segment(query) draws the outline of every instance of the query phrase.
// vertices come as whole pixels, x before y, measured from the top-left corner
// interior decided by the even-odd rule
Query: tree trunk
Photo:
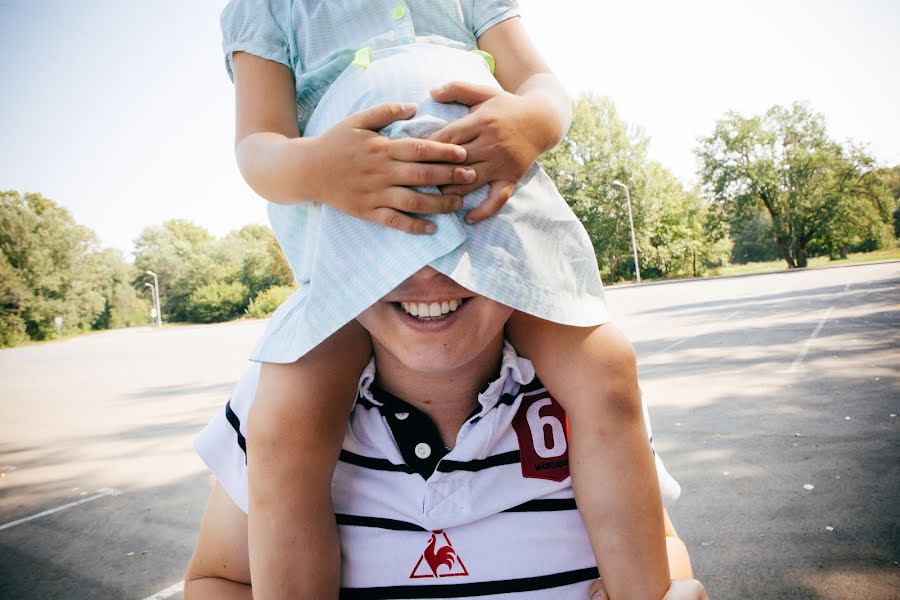
[[[611,281],[614,282],[617,280],[618,256],[614,255],[611,255],[609,260],[610,274]]]
[[[783,257],[787,264],[790,269],[796,268],[797,266],[794,261],[793,255],[792,255],[790,242],[788,238],[784,237],[777,237],[777,243],[782,252]]]
[[[847,245],[842,245],[840,249],[840,259],[844,259],[844,260],[848,258],[849,248]]]
[[[804,268],[808,266],[807,258],[807,254],[805,244],[801,245],[798,241],[796,252],[796,256],[797,266],[800,268]]]

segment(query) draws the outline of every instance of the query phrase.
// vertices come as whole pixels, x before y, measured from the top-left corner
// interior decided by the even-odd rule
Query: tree
[[[158,274],[160,281],[160,295],[163,313],[169,321],[214,322],[241,317],[253,298],[269,288],[293,284],[292,272],[270,228],[259,225],[248,225],[217,240],[205,230],[186,221],[166,221],[162,226],[146,228],[136,241],[135,263],[138,273],[136,281],[140,287],[146,279],[145,270],[151,270]]]
[[[148,323],[151,303],[147,297],[141,298],[131,283],[136,279],[134,266],[126,262],[120,251],[106,248],[95,257],[96,267],[100,272],[99,289],[105,300],[104,309],[92,325],[92,329],[111,329]]]
[[[890,204],[885,186],[876,174],[874,160],[860,148],[849,144],[845,148],[828,138],[823,116],[812,112],[805,104],[795,103],[788,109],[774,105],[764,115],[747,118],[733,112],[717,122],[713,134],[702,139],[697,154],[701,162],[701,176],[704,192],[711,201],[722,204],[732,219],[751,214],[763,205],[771,217],[774,236],[782,256],[790,268],[807,266],[808,247],[813,241],[834,250],[872,233],[873,224],[887,222]]]
[[[105,298],[99,290],[102,274],[97,268],[98,243],[92,231],[76,223],[67,210],[39,194],[4,191],[0,193],[0,319],[0,345],[11,345],[28,339],[43,340],[56,335],[55,317],[63,318],[63,332],[88,331],[105,308]]]
[[[135,241],[135,258],[136,278],[133,285],[143,290],[143,284],[149,280],[146,271],[152,271],[158,274],[161,310],[165,318],[177,321],[188,320],[187,307],[189,296],[195,289],[212,281],[215,275],[212,271],[213,263],[208,257],[208,246],[214,238],[204,229],[185,220],[169,220],[160,225],[145,228]]]
[[[620,189],[610,186],[614,180],[625,181],[630,190],[637,243],[642,267],[648,277],[664,277],[700,274],[709,266],[720,263],[728,254],[721,251],[727,243],[725,233],[709,223],[717,214],[704,204],[696,193],[686,191],[678,180],[661,166],[647,160],[648,137],[641,129],[629,126],[618,117],[614,104],[609,99],[587,94],[577,99],[573,107],[573,119],[569,132],[561,144],[541,158],[541,163],[590,235],[603,278],[610,280],[634,276],[632,250],[626,198]]]

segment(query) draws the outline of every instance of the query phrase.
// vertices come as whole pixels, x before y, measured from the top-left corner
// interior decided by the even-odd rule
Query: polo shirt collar
[[[531,361],[518,355],[513,347],[508,341],[504,340],[499,377],[489,383],[484,391],[479,394],[477,399],[481,409],[474,414],[480,415],[495,407],[504,395],[516,395],[520,387],[531,383],[535,376],[535,372]],[[383,407],[383,402],[379,401],[373,394],[372,389],[376,371],[374,358],[372,358],[361,374],[358,386],[358,398],[363,399],[376,406]]]

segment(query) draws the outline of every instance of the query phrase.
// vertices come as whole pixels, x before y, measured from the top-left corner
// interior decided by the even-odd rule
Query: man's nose
[[[414,281],[423,283],[432,281],[441,275],[441,273],[432,267],[427,265],[421,269],[414,274],[411,278]]]

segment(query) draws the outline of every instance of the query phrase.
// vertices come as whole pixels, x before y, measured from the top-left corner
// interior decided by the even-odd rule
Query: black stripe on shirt
[[[596,579],[599,575],[598,569],[594,567],[548,575],[508,580],[439,585],[416,585],[364,588],[341,588],[340,598],[344,600],[419,599],[432,598],[451,598],[528,592],[564,586]]]
[[[415,524],[397,520],[385,518],[363,516],[342,514],[338,513],[336,519],[338,525],[354,526],[376,528],[397,531],[406,531],[425,532],[429,530]]]
[[[245,453],[245,463],[246,461],[246,440],[240,430],[240,421],[239,419],[232,409],[229,400],[226,404],[225,411],[226,418],[233,428],[237,435],[237,442],[242,451]]]
[[[576,502],[573,497],[568,499],[542,499],[532,500],[508,509],[502,512],[539,512],[562,511],[577,510]]]
[[[374,470],[398,472],[413,474],[414,472],[407,464],[395,464],[386,459],[375,458],[359,455],[345,450],[341,450],[339,460],[342,462]]]
[[[521,463],[520,450],[512,451],[487,457],[483,459],[477,459],[469,461],[463,461],[443,460],[438,464],[437,471],[445,473],[460,471],[477,472],[488,468],[505,465]]]

